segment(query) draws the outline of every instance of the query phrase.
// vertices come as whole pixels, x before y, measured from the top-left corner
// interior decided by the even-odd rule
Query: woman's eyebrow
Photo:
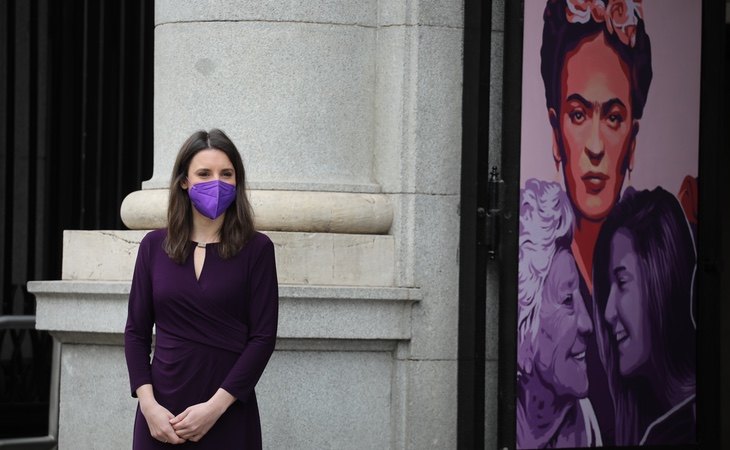
[[[601,114],[605,116],[609,113],[613,106],[617,105],[624,109],[625,111],[626,107],[625,105],[620,99],[616,98],[613,98],[603,103],[601,107]]]
[[[566,98],[566,102],[574,101],[578,101],[580,103],[587,109],[592,109],[593,107],[593,103],[589,101],[579,94],[575,93],[570,95]]]

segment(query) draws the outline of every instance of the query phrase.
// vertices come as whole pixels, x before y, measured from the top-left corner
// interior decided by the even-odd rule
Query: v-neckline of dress
[[[201,245],[198,242],[190,240],[191,244],[193,245],[192,259],[192,270],[194,279],[197,285],[201,287],[201,282],[208,260],[208,249],[217,244],[217,242],[213,242]],[[195,260],[195,252],[197,248],[202,248],[204,251],[203,259],[199,274],[196,273]]]

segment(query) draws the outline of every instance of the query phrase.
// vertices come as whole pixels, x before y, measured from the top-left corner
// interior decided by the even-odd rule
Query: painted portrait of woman
[[[675,0],[525,0],[524,21],[521,156],[521,184],[524,188],[533,179],[556,183],[567,198],[572,223],[568,245],[577,272],[580,297],[589,316],[595,321],[598,313],[594,297],[595,261],[607,258],[605,249],[599,250],[596,245],[603,227],[627,189],[652,189],[661,187],[680,199],[685,216],[696,230],[696,187],[698,158],[701,3]],[[585,335],[586,396],[593,408],[604,446],[628,442],[622,437],[625,423],[617,423],[616,402],[608,387],[613,368],[606,366],[600,355],[596,332]],[[658,315],[648,315],[648,321],[661,320]],[[686,270],[686,265],[678,265],[675,270]],[[520,259],[520,278],[523,266]],[[566,269],[565,277],[573,270]]]
[[[690,225],[676,197],[661,188],[637,192],[628,191],[606,220],[597,241],[594,279],[596,307],[594,317],[597,339],[602,362],[606,368],[615,411],[615,442],[621,445],[686,444],[695,442],[696,342],[694,292],[694,278],[696,270],[696,252]]]
[[[593,408],[588,397],[588,377],[586,363],[586,342],[593,332],[593,326],[579,289],[579,276],[570,247],[573,225],[573,217],[568,198],[557,183],[531,179],[521,192],[519,245],[520,275],[518,285],[518,367],[516,410],[517,414],[517,449],[536,448],[581,447],[601,445],[601,435]]]

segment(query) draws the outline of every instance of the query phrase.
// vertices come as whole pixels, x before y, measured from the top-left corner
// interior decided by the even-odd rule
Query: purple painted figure
[[[588,399],[588,375],[586,363],[587,338],[592,334],[593,326],[579,288],[579,275],[570,248],[573,223],[572,210],[567,197],[558,184],[529,179],[521,193],[519,249],[518,320],[517,448],[551,448],[601,445],[601,437],[591,403]]]
[[[696,442],[695,407],[696,375],[695,369],[696,337],[694,314],[694,278],[696,270],[696,253],[690,226],[677,199],[662,188],[637,192],[629,189],[607,219],[597,241],[594,271],[596,308],[594,319],[601,358],[606,368],[616,415],[616,443],[620,445],[687,444]]]

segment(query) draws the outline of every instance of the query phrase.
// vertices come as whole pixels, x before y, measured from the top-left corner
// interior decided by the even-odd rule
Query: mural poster
[[[696,352],[695,291],[701,35],[701,0],[524,0],[524,18],[517,340],[516,443],[518,449],[683,444],[696,443]]]

